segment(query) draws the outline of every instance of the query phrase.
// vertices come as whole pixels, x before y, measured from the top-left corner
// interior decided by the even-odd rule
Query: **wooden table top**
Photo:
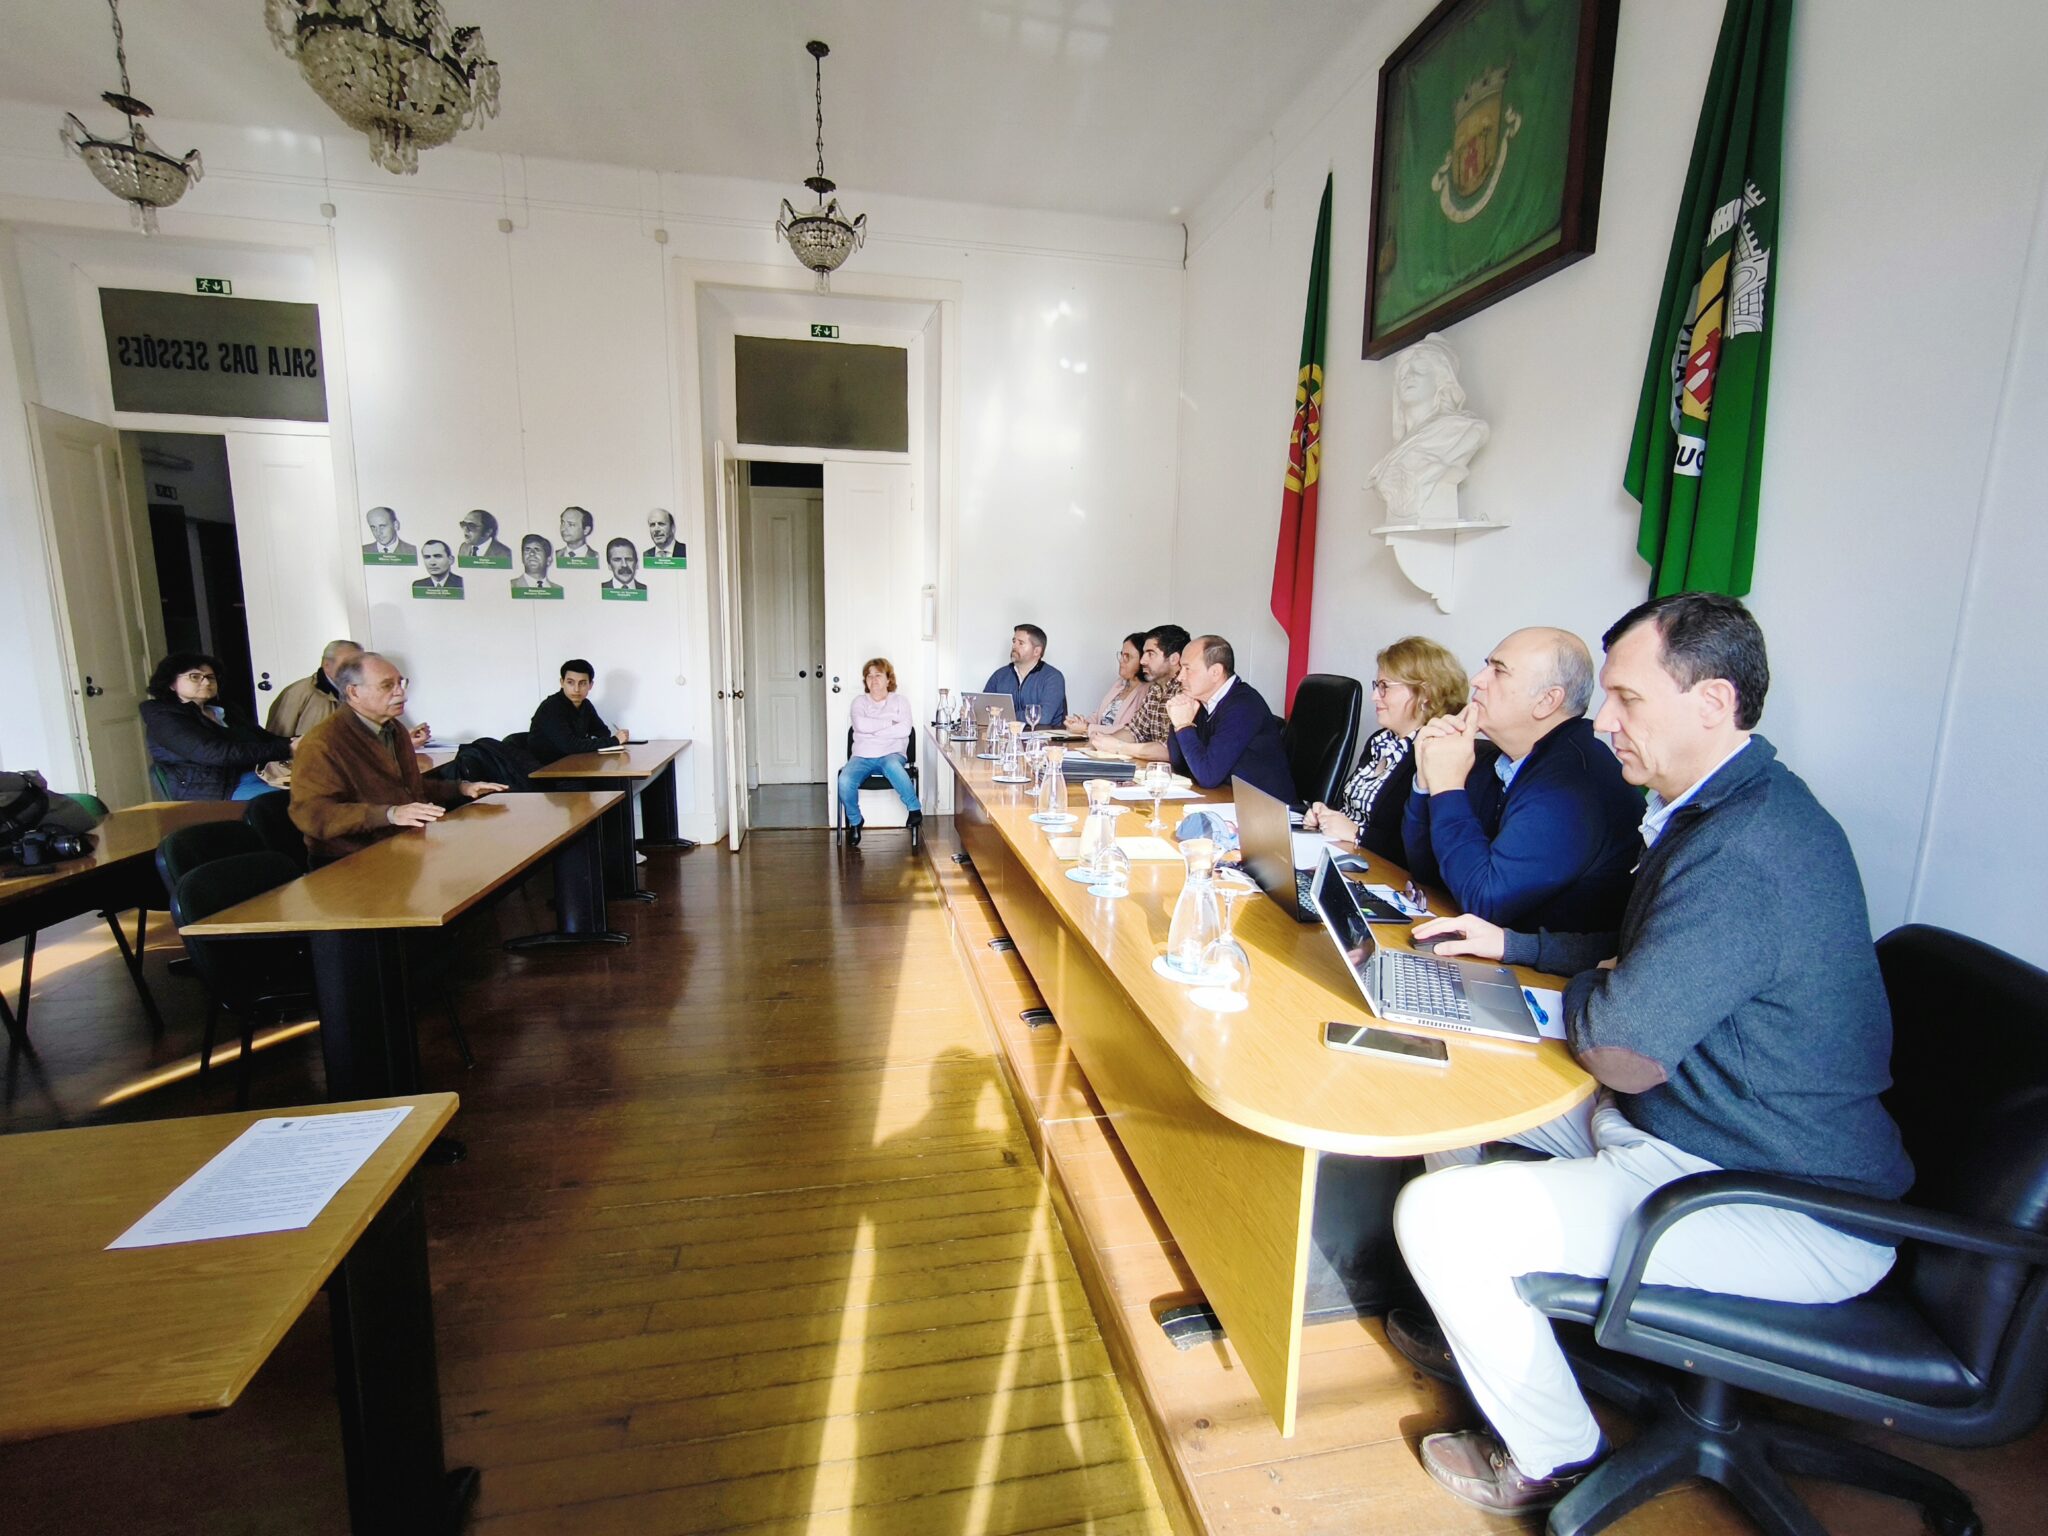
[[[408,829],[183,930],[201,936],[439,927],[447,924],[576,835],[620,798],[620,790],[589,792],[507,793],[463,804],[427,827]]]
[[[579,754],[563,758],[531,773],[529,777],[536,780],[639,779],[652,778],[692,743],[685,740],[651,740],[630,745],[620,752]]]
[[[222,1408],[231,1405],[457,1108],[453,1093],[0,1136],[0,1297],[0,1442]],[[415,1107],[311,1225],[300,1231],[110,1252],[106,1247],[258,1118],[316,1115],[397,1105]]]
[[[243,819],[246,803],[209,801],[183,802],[152,802],[112,812],[91,833],[96,845],[91,855],[50,868],[48,872],[0,881],[0,904],[30,894],[41,894],[82,875],[136,858],[152,859],[159,843],[170,832],[201,823]]]
[[[1132,862],[1130,897],[1092,898],[1051,852],[1048,833],[1032,822],[1028,787],[993,784],[993,765],[948,742],[941,747],[964,792],[974,795],[1069,929],[1094,951],[1185,1068],[1198,1096],[1228,1118],[1275,1139],[1332,1152],[1393,1157],[1475,1144],[1544,1123],[1592,1094],[1594,1083],[1559,1041],[1529,1045],[1401,1024],[1400,1029],[1441,1036],[1450,1048],[1448,1068],[1332,1051],[1320,1040],[1324,1021],[1370,1022],[1373,1017],[1321,925],[1299,924],[1262,893],[1240,898],[1234,928],[1251,961],[1250,1008],[1233,1015],[1195,1007],[1188,988],[1153,973],[1186,872],[1180,862]],[[1384,860],[1368,858],[1371,880],[1402,888],[1407,873]],[[1171,830],[1181,813],[1230,796],[1211,792],[1199,801],[1167,801],[1161,813]],[[1120,831],[1139,833],[1150,814],[1150,802],[1126,803]],[[1379,924],[1374,935],[1392,948],[1409,948],[1407,927]],[[1561,987],[1560,979],[1517,968],[1529,986]],[[1070,785],[1070,809],[1085,816],[1085,796]],[[1433,913],[1456,910],[1431,891]]]

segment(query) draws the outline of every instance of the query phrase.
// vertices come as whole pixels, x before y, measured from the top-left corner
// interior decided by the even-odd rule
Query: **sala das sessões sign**
[[[313,421],[328,420],[317,305],[103,288],[100,294],[114,407],[123,411]]]

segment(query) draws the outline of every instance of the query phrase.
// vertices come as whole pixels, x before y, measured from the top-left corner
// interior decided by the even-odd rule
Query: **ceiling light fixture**
[[[817,274],[817,292],[829,292],[829,278],[865,240],[866,215],[848,219],[832,195],[837,185],[825,176],[822,131],[822,60],[831,52],[825,43],[813,39],[805,45],[814,60],[816,115],[817,172],[803,183],[817,196],[817,207],[800,216],[785,197],[776,229],[800,262]]]
[[[296,61],[305,80],[347,125],[367,135],[372,161],[393,174],[416,174],[419,149],[445,145],[461,130],[497,114],[500,77],[497,64],[486,56],[480,27],[450,27],[439,0],[266,0],[266,19],[276,47]]]
[[[75,114],[67,114],[60,128],[60,140],[79,155],[103,187],[132,206],[135,224],[146,234],[158,232],[157,209],[174,205],[203,174],[202,158],[195,148],[178,161],[158,151],[142,127],[140,119],[153,115],[150,107],[132,95],[117,0],[109,0],[121,91],[103,93],[102,100],[124,115],[129,126],[126,139],[97,139]]]

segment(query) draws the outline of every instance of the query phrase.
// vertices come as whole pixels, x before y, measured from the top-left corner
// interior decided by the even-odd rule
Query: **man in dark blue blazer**
[[[1590,654],[1578,637],[1558,629],[1518,630],[1498,644],[1474,678],[1467,710],[1429,723],[1416,736],[1417,772],[1402,828],[1407,861],[1414,878],[1446,887],[1456,907],[1521,931],[1605,932],[1618,923],[1641,849],[1637,830],[1644,802],[1624,780],[1619,763],[1585,717],[1594,681]],[[1481,759],[1476,744],[1482,731],[1500,754]]]
[[[1203,788],[1225,787],[1235,775],[1291,805],[1298,797],[1281,740],[1280,722],[1261,695],[1236,673],[1232,644],[1220,636],[1204,635],[1192,639],[1183,650],[1180,678],[1183,691],[1166,703],[1172,733],[1167,741],[1172,765]]]

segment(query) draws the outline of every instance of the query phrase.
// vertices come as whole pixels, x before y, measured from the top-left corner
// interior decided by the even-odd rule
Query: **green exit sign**
[[[839,327],[835,324],[810,324],[810,334],[813,339],[839,339]]]
[[[232,285],[229,279],[214,277],[197,277],[195,281],[196,293],[203,295],[211,295],[228,296],[232,294]]]

